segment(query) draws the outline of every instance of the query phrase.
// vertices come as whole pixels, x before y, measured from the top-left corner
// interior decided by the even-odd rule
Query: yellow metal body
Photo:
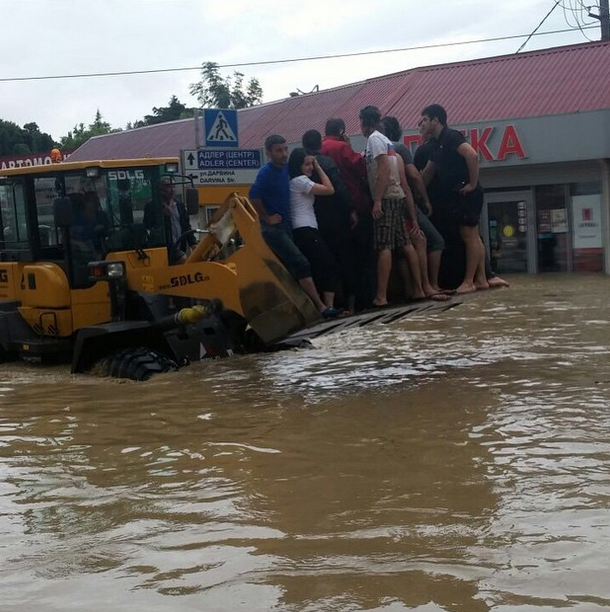
[[[257,213],[247,198],[233,193],[224,202],[211,220],[209,231],[183,264],[169,265],[166,248],[159,248],[109,253],[106,259],[125,262],[127,289],[137,292],[185,297],[197,300],[220,300],[223,306],[243,316],[265,343],[275,342],[319,320],[320,316],[310,300],[278,260],[263,239]],[[111,308],[107,282],[101,281],[86,289],[71,289],[63,269],[57,264],[48,262],[32,263],[0,263],[0,300],[16,300],[20,302],[19,313],[37,335],[67,338],[82,328],[110,322]],[[88,167],[91,163],[80,163],[69,166]],[[116,164],[126,167],[125,159]],[[134,165],[141,164],[143,160],[135,160]],[[20,169],[21,174],[31,169]],[[232,244],[238,238],[238,247]]]
[[[42,262],[40,263],[0,263],[0,300],[14,300],[21,302],[18,311],[27,324],[39,335],[66,338],[82,327],[108,322],[111,317],[111,313],[107,283],[98,283],[87,289],[70,289],[65,272],[55,263]]]
[[[146,259],[132,251],[110,253],[106,259],[126,262],[127,284],[131,290],[145,293],[162,294],[200,299],[219,299],[224,307],[242,315],[265,342],[277,341],[291,333],[319,320],[320,316],[310,300],[277,259],[262,237],[260,223],[256,212],[247,198],[232,193],[213,216],[208,232],[183,264],[169,266],[166,249],[145,249]],[[237,248],[232,247],[232,242],[238,235],[240,243]]]
[[[211,220],[208,231],[183,264],[169,265],[167,247],[160,247],[109,253],[105,259],[125,262],[127,289],[138,292],[191,298],[195,301],[220,300],[224,308],[242,315],[265,343],[271,343],[318,321],[321,317],[310,300],[278,260],[263,239],[258,215],[247,198],[236,191],[228,195]],[[108,282],[100,281],[88,288],[74,289],[70,287],[65,272],[59,264],[50,262],[16,262],[0,262],[0,300],[19,302],[18,313],[38,336],[68,338],[82,328],[109,322],[112,316]],[[127,169],[178,163],[176,158],[145,159],[72,162],[3,170],[2,177],[82,172],[83,176],[91,169]],[[221,195],[221,191],[213,193],[214,199]],[[243,194],[245,189],[237,188]]]

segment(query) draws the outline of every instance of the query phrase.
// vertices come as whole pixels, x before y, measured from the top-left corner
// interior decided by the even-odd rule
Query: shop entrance
[[[486,205],[481,225],[493,268],[496,273],[501,274],[534,272],[536,267],[536,263],[530,243],[530,236],[536,234],[529,229],[533,227],[532,195],[530,191],[486,193]]]

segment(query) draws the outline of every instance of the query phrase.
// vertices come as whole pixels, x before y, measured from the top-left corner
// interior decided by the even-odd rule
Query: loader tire
[[[7,362],[12,361],[17,357],[12,353],[10,353],[3,348],[1,344],[0,346],[0,363],[3,363]]]
[[[156,374],[179,370],[177,364],[164,354],[142,347],[125,349],[111,356],[108,360],[108,364],[107,371],[110,376],[118,378],[125,378],[137,381],[143,381],[147,380]]]

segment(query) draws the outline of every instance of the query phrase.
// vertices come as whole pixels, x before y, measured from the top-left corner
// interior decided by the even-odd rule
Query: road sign
[[[226,150],[222,149],[201,149],[197,150],[184,150],[182,156],[184,173],[193,177],[195,185],[213,185],[211,186],[238,184],[247,185],[253,183],[261,166],[261,151],[249,149]]]
[[[237,111],[228,109],[204,109],[203,116],[205,143],[205,147],[238,147],[238,128]]]

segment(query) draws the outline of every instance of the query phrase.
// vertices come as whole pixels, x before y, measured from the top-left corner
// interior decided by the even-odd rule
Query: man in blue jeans
[[[290,224],[290,196],[288,166],[288,147],[285,139],[279,135],[271,135],[265,139],[265,149],[269,162],[260,169],[249,193],[249,197],[259,216],[264,239],[273,252],[305,291],[324,318],[332,318],[339,314],[335,308],[329,308],[322,302],[312,278],[310,264],[292,240],[292,232]]]

